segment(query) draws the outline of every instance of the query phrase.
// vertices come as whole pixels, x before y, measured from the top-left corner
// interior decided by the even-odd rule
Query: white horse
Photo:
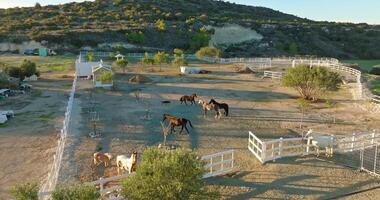
[[[137,160],[137,153],[138,152],[134,151],[129,159],[126,155],[118,155],[116,158],[116,162],[117,166],[118,174],[120,174],[120,170],[127,170],[131,175],[132,169],[136,164]]]
[[[304,138],[307,138],[308,142],[308,145],[310,145],[316,148],[317,157],[318,157],[320,153],[320,149],[325,149],[325,153],[326,157],[332,157],[333,155],[333,151],[335,142],[335,138],[333,136],[319,135],[313,134],[313,130],[311,129],[310,128],[306,134],[305,134]],[[309,144],[309,141],[311,141],[311,144]]]

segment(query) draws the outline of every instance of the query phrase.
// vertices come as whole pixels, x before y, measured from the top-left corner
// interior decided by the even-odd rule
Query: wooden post
[[[211,157],[210,160],[210,173],[213,173],[213,157]]]
[[[272,143],[272,153],[271,157],[274,158],[274,150],[273,152],[274,147],[274,143]]]
[[[354,150],[355,144],[354,145],[355,141],[355,133],[353,133],[352,140],[351,148],[351,152]]]
[[[266,143],[262,143],[262,147],[261,158],[263,161],[264,163],[266,160]]]
[[[311,141],[311,137],[308,137],[307,139],[307,143],[306,152],[308,156],[310,148]]]
[[[234,151],[232,151],[232,155],[231,160],[232,158],[231,168],[235,167],[234,166]]]
[[[374,143],[374,139],[376,134],[375,135],[376,131],[377,130],[373,130],[372,134],[371,145],[375,144]]]
[[[378,144],[375,148],[374,163],[374,169],[373,171],[376,175],[376,166],[377,162],[378,148]]]
[[[282,136],[280,139],[279,147],[279,151],[278,155],[281,156],[282,152],[283,140]]]
[[[102,191],[104,190],[103,180],[102,182],[103,178],[102,176],[100,179],[100,185],[99,183],[100,188],[100,192],[102,195]]]
[[[221,170],[225,169],[224,168],[224,162],[223,164],[224,158],[224,154],[222,154],[221,157]]]

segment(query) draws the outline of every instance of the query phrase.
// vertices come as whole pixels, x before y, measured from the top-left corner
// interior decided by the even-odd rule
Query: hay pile
[[[145,76],[141,75],[135,75],[133,76],[129,79],[130,84],[131,83],[147,83],[152,81],[152,80]]]

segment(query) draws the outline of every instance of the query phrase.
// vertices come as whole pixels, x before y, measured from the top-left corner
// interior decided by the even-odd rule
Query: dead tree
[[[168,126],[164,126],[166,125],[162,122],[159,123],[161,123],[162,131],[164,137],[163,146],[166,146],[166,143],[167,137],[170,133],[171,126],[170,122]]]

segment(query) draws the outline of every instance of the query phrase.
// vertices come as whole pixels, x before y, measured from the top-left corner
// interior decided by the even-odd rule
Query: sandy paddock
[[[51,77],[45,74],[42,80],[30,83],[34,88],[31,93],[8,98],[0,103],[0,110],[13,110],[15,113],[15,117],[11,119],[4,125],[0,126],[0,199],[10,199],[9,193],[9,189],[16,184],[20,183],[31,182],[41,183],[46,177],[53,159],[53,155],[57,144],[58,134],[62,126],[62,122],[68,97],[68,92],[72,82],[72,78],[63,78]]]
[[[235,73],[233,66],[199,65],[205,69],[212,70],[211,74],[181,76],[171,68],[163,68],[163,72],[146,68],[133,67],[128,74],[117,74],[116,90],[92,89],[88,80],[79,80],[78,97],[75,104],[74,121],[71,132],[71,138],[65,155],[66,161],[62,170],[61,181],[79,180],[84,181],[92,181],[102,177],[116,174],[115,166],[105,169],[101,166],[95,169],[92,165],[92,155],[95,151],[110,152],[114,154],[131,154],[135,149],[140,153],[148,146],[155,146],[163,141],[160,123],[162,114],[166,113],[190,119],[195,128],[190,130],[190,134],[172,135],[168,138],[169,143],[180,147],[194,149],[202,156],[234,148],[236,154],[236,174],[207,180],[211,186],[219,189],[225,199],[248,199],[252,198],[275,199],[323,199],[379,185],[379,180],[341,165],[333,159],[311,156],[282,159],[262,165],[247,149],[248,139],[248,131],[252,131],[265,140],[297,136],[311,128],[320,133],[351,134],[355,131],[363,131],[379,128],[380,124],[375,115],[366,112],[352,100],[350,86],[343,86],[341,90],[328,96],[338,102],[336,110],[328,109],[323,102],[313,104],[313,110],[307,114],[303,129],[299,129],[301,115],[296,102],[298,96],[295,91],[281,86],[278,80],[262,79],[257,75]],[[181,95],[196,93],[200,98],[208,101],[212,98],[230,105],[230,116],[218,120],[214,119],[214,113],[210,113],[205,120],[198,105],[181,105],[178,100]],[[91,101],[99,115],[98,129],[102,136],[96,139],[88,137],[91,127],[89,111]],[[132,84],[127,81],[137,71],[152,80],[144,84]],[[375,198],[380,192],[373,189],[371,192],[361,193],[359,197]],[[170,100],[171,104],[162,104],[162,100]],[[332,123],[332,116],[336,117],[336,123]]]

